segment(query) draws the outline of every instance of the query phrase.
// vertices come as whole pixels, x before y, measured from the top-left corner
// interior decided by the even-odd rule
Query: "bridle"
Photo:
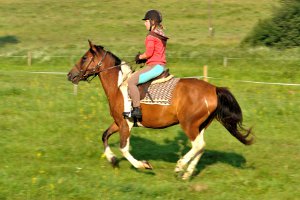
[[[99,73],[110,70],[112,69],[121,67],[123,65],[135,62],[135,60],[129,62],[125,62],[118,65],[116,65],[102,69],[99,68],[102,66],[102,65],[105,58],[108,53],[108,51],[102,50],[105,52],[101,59],[92,70],[89,70],[93,73],[85,75],[88,70],[88,69],[90,65],[94,59],[96,55],[97,54],[93,54],[93,56],[90,60],[85,70],[80,69],[77,64],[76,66],[79,70],[79,74],[80,80],[85,80],[89,82],[91,82]],[[91,77],[90,79],[88,78]]]
[[[88,77],[92,76],[96,76],[96,74],[98,70],[102,65],[103,64],[103,60],[104,60],[107,54],[107,51],[105,51],[105,52],[101,59],[97,64],[91,71],[92,71],[92,74],[91,75],[89,74],[86,75],[86,71],[87,72],[90,65],[94,59],[96,55],[97,54],[93,54],[93,56],[88,63],[88,64],[83,71],[83,69],[81,69],[77,64],[76,66],[79,71],[79,76],[80,80],[88,80]]]

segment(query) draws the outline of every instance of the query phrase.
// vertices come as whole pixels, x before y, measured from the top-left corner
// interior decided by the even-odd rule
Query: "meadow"
[[[153,1],[79,1],[33,0],[0,0],[0,134],[0,199],[60,199],[195,199],[279,199],[299,199],[300,169],[299,123],[300,103],[300,70],[299,57],[300,49],[291,49],[282,51],[260,47],[256,48],[242,48],[238,44],[259,19],[271,17],[273,8],[279,5],[279,1],[265,0],[240,1],[236,0],[214,0],[209,7],[208,1],[182,1],[170,0],[157,3]],[[178,125],[162,130],[133,128],[131,140],[131,153],[138,159],[148,160],[154,168],[152,171],[135,169],[124,159],[119,151],[119,138],[117,133],[111,137],[110,144],[120,160],[118,168],[113,168],[102,155],[103,151],[101,139],[102,133],[112,122],[108,108],[107,100],[97,77],[90,83],[79,83],[77,96],[73,92],[73,86],[66,78],[66,74],[74,63],[88,48],[87,38],[104,47],[126,61],[131,61],[137,52],[144,49],[143,43],[146,32],[141,19],[149,8],[157,8],[162,11],[167,35],[171,38],[168,43],[168,66],[172,74],[178,77],[201,77],[203,64],[208,66],[209,82],[218,86],[227,86],[236,97],[243,111],[245,125],[253,128],[257,142],[251,146],[244,146],[229,134],[225,128],[216,121],[205,131],[206,150],[197,167],[195,174],[191,180],[183,181],[177,178],[173,172],[177,160],[188,151],[191,145]],[[208,30],[210,12],[215,35],[210,38]],[[32,65],[28,66],[26,57],[13,57],[27,55],[28,51],[32,53]],[[230,58],[226,67],[222,64],[224,56]],[[32,72],[61,72],[52,74]]]

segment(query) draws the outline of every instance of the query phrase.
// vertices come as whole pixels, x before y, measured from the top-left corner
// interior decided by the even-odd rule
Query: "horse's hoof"
[[[175,171],[175,177],[178,179],[186,180],[190,180],[191,178],[191,173],[183,170],[179,171]]]
[[[174,171],[176,174],[177,174],[184,171],[184,169],[180,167],[176,167]]]
[[[191,174],[187,172],[186,172],[182,175],[181,179],[182,177],[182,180],[190,180],[191,178]]]
[[[119,163],[116,157],[112,157],[111,159],[111,163],[113,167],[114,168],[116,168],[120,166],[118,165]]]
[[[141,161],[143,165],[144,168],[147,169],[152,170],[153,168],[149,162],[147,161]]]
[[[182,171],[176,171],[174,175],[176,179],[182,179],[184,172]]]

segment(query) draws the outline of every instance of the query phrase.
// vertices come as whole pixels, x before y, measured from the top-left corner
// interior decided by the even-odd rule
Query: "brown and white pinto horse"
[[[192,144],[191,150],[178,161],[175,170],[181,174],[183,179],[189,178],[192,174],[204,150],[205,145],[204,138],[204,130],[209,126],[213,119],[217,119],[230,133],[242,143],[246,145],[252,144],[253,140],[251,129],[244,128],[242,124],[242,112],[240,107],[236,100],[227,88],[220,88],[204,81],[193,78],[181,78],[177,84],[173,92],[173,97],[169,106],[141,104],[142,114],[142,121],[139,123],[146,128],[165,128],[179,123]],[[119,132],[120,136],[120,149],[124,157],[136,168],[152,169],[152,166],[146,161],[138,161],[129,153],[130,132],[133,125],[132,121],[123,117],[124,105],[123,96],[119,87],[118,83],[121,67],[121,60],[110,52],[105,50],[102,46],[93,45],[89,40],[90,48],[71,70],[68,75],[68,79],[75,84],[88,79],[91,76],[99,76],[101,82],[108,99],[111,115],[114,121],[107,130],[103,133],[102,140],[104,145],[106,158],[114,165],[117,163],[116,157],[109,147],[108,140],[113,133]]]

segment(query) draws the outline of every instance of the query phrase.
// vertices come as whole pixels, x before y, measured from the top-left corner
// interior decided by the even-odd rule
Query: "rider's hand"
[[[141,54],[142,53],[138,53],[135,57],[136,64],[146,63],[147,59],[141,59],[139,58]]]

